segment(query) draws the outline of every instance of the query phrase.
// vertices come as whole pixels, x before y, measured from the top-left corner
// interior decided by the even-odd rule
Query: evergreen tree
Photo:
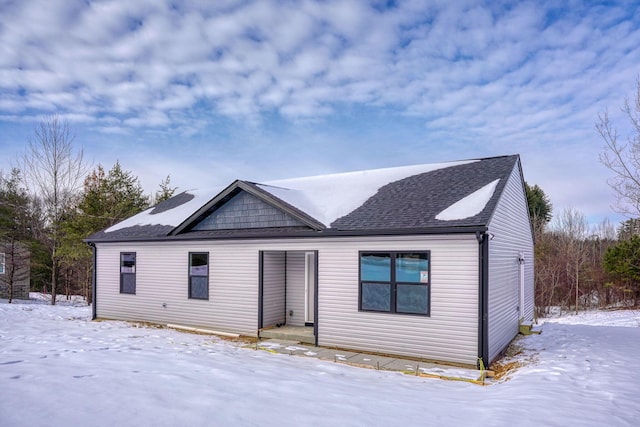
[[[552,217],[552,205],[548,197],[538,185],[530,186],[526,183],[525,184],[526,195],[529,208],[529,212],[530,220],[534,229],[535,230],[542,229],[548,223],[549,223]]]
[[[153,205],[159,204],[159,203],[172,197],[177,189],[177,187],[170,187],[170,175],[166,175],[168,176],[159,183],[160,189],[155,193]]]
[[[113,168],[106,174],[101,164],[85,178],[84,189],[78,203],[77,208],[65,221],[63,242],[60,253],[67,268],[74,268],[75,280],[83,284],[82,291],[90,300],[91,265],[91,250],[82,240],[95,232],[106,228],[149,207],[149,199],[145,195],[137,177],[128,171],[124,171],[117,161]]]
[[[621,282],[628,292],[632,294],[634,299],[634,305],[637,306],[640,301],[640,236],[635,235],[626,240],[624,240],[606,250],[604,258],[604,266],[607,272]]]
[[[0,172],[0,251],[3,255],[4,260],[3,282],[7,286],[9,303],[13,301],[15,284],[29,277],[30,240],[31,223],[28,194],[22,185],[22,177],[20,171],[14,167],[10,175],[5,177]]]
[[[618,240],[627,240],[634,236],[640,236],[640,218],[632,218],[622,222],[618,231]]]

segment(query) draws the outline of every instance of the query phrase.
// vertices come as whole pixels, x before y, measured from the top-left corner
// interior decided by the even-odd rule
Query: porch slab
[[[262,341],[257,344],[257,348],[267,350],[275,353],[292,355],[315,356],[317,348],[315,347],[302,344],[297,341],[277,339],[267,339],[269,340]]]
[[[313,327],[288,325],[261,330],[259,333],[261,339],[275,339],[293,341],[312,345],[315,343],[315,339]]]

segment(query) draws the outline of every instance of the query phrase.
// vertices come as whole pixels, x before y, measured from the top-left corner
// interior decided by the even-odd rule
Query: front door
[[[315,289],[316,283],[315,270],[316,272],[315,263],[315,252],[306,252],[305,255],[305,324],[313,324],[315,320],[314,318],[315,306]]]

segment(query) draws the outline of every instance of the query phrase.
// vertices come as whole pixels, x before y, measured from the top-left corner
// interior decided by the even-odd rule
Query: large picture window
[[[131,294],[136,294],[136,252],[122,252],[120,255],[120,293]]]
[[[360,252],[360,269],[359,310],[364,311],[387,312],[392,313],[430,315],[430,255],[428,251],[418,252],[414,251],[400,252]]]
[[[189,255],[189,298],[196,299],[209,299],[209,272],[208,268],[209,260],[209,253],[199,253],[191,252]]]

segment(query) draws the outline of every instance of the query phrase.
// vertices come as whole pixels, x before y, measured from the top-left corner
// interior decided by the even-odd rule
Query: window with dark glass
[[[209,299],[209,272],[208,268],[209,260],[209,253],[199,253],[191,252],[189,255],[189,298],[196,299]]]
[[[359,302],[361,311],[370,311],[409,314],[430,315],[430,252],[414,251],[398,252],[360,252],[360,277]]]
[[[120,293],[132,294],[136,293],[136,252],[124,252],[120,254]]]

